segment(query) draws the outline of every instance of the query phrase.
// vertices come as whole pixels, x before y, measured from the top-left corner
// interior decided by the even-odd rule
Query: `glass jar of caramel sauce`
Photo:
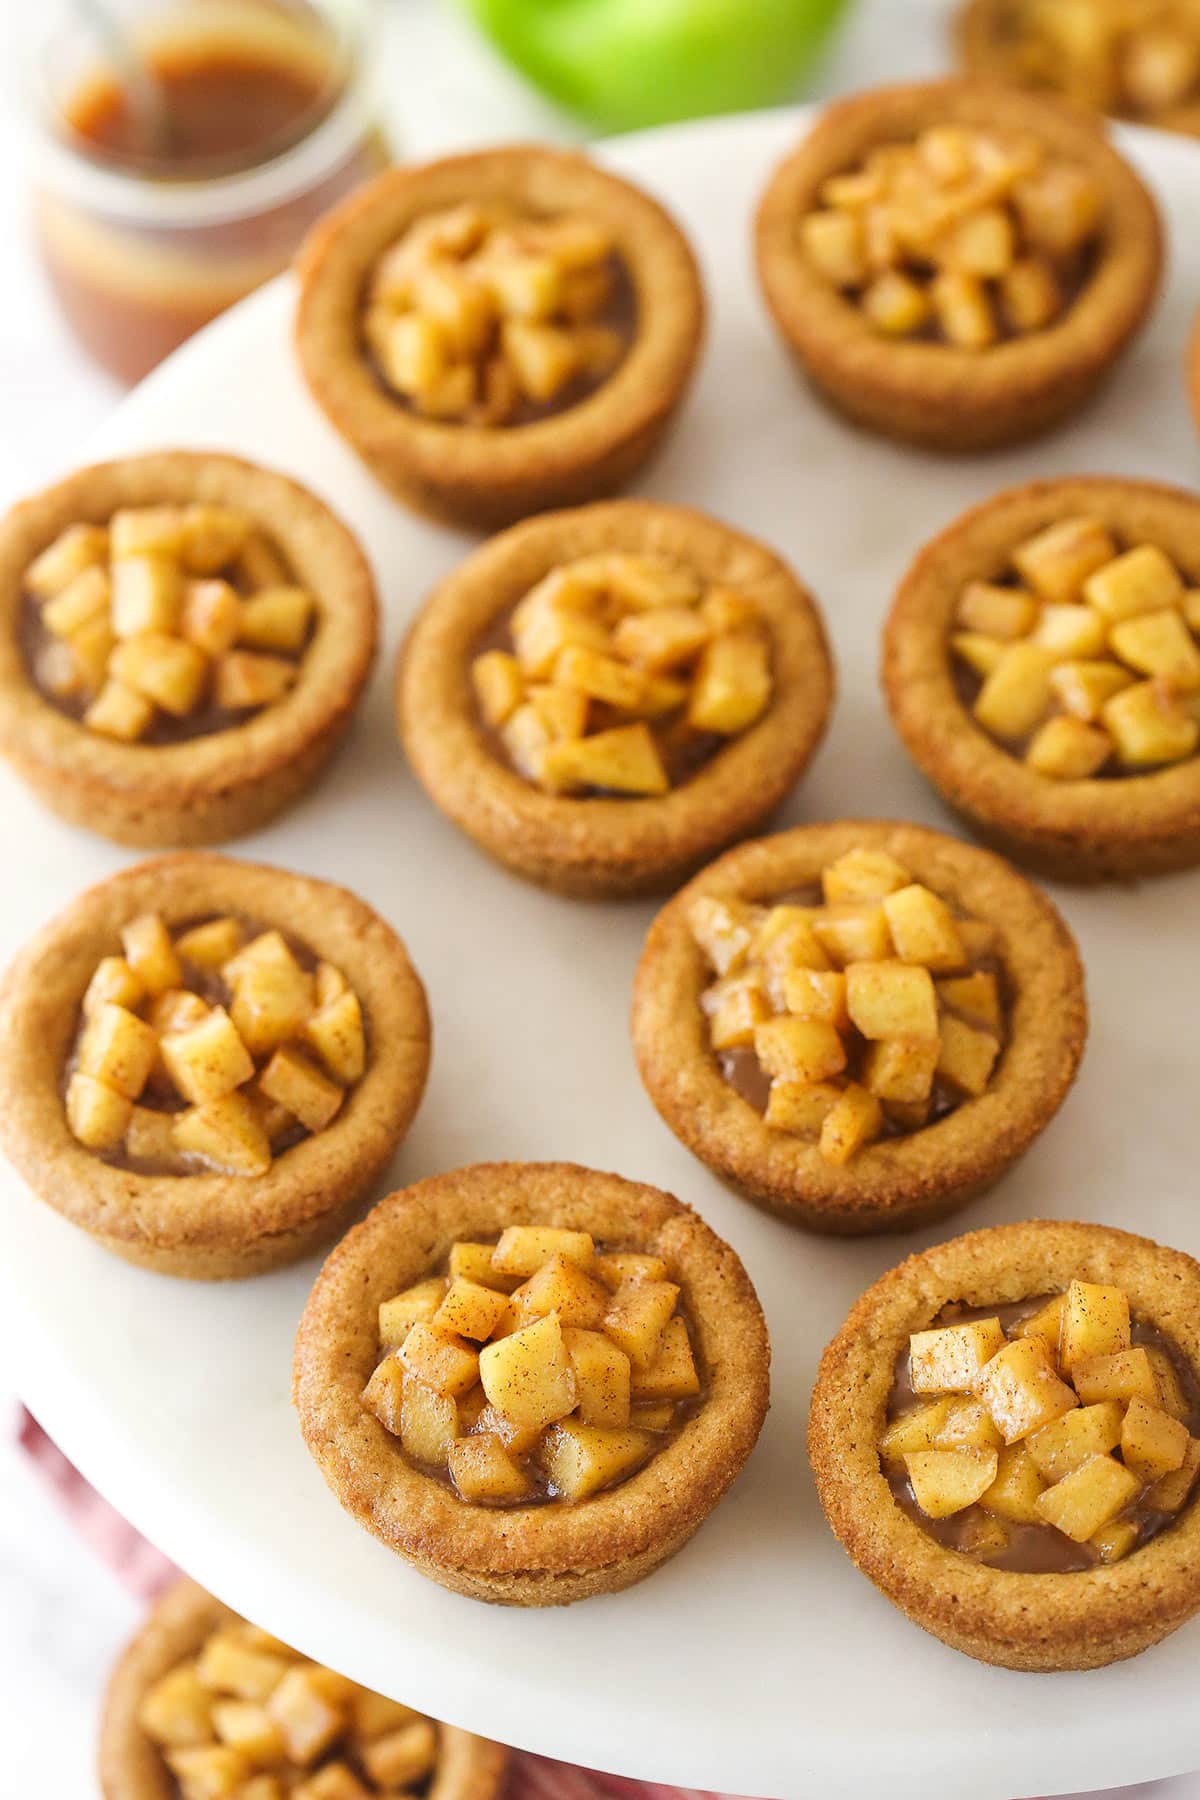
[[[103,0],[103,6],[64,6],[43,50],[37,83],[41,132],[36,162],[35,226],[51,284],[77,338],[98,362],[125,382],[136,381],[198,328],[285,267],[314,219],[390,159],[369,89],[371,0]]]

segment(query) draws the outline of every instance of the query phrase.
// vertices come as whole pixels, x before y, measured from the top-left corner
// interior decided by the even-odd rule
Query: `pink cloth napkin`
[[[148,1603],[159,1595],[180,1572],[95,1492],[26,1410],[19,1410],[17,1432],[21,1446],[57,1496],[78,1532],[132,1594]],[[606,1776],[532,1755],[516,1755],[508,1789],[509,1800],[734,1800],[730,1796]]]

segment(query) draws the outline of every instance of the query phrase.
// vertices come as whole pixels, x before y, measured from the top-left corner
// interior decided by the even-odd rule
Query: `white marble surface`
[[[56,1505],[3,1436],[0,1440],[0,1800],[96,1800],[93,1749],[95,1708],[111,1658],[135,1621],[137,1609],[88,1549],[72,1535]],[[113,385],[84,364],[60,326],[28,245],[21,114],[7,75],[0,75],[0,265],[4,271],[0,335],[0,485],[6,498],[51,476],[63,460],[63,446],[79,443],[119,397]],[[573,129],[504,69],[439,0],[386,0],[382,84],[402,147],[417,155],[500,137],[570,135]],[[865,0],[812,90],[821,94],[943,67],[945,0]],[[1148,1800],[1200,1800],[1200,1776],[1126,1790]],[[9,50],[20,47],[16,0],[4,0],[0,7]],[[8,1422],[0,1378],[0,1429]],[[6,54],[0,61],[11,72],[15,58]]]

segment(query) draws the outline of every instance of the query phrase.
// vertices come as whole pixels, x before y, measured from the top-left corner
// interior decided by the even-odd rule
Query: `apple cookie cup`
[[[0,751],[46,805],[70,822],[137,848],[213,845],[256,829],[284,809],[311,785],[342,740],[368,676],[377,646],[378,611],[371,571],[353,535],[325,505],[298,483],[250,463],[212,452],[159,452],[90,467],[12,508],[0,523]]]
[[[339,1501],[367,1530],[433,1580],[475,1599],[521,1606],[563,1605],[639,1582],[687,1542],[738,1475],[760,1432],[768,1400],[769,1343],[761,1309],[741,1262],[688,1208],[656,1189],[567,1164],[494,1164],[430,1179],[382,1200],[330,1255],[305,1308],[295,1344],[293,1395],[307,1446]]]
[[[1028,1671],[1085,1670],[1133,1656],[1169,1635],[1200,1610],[1200,1514],[1193,1497],[1200,1452],[1194,1413],[1200,1367],[1200,1264],[1181,1253],[1110,1227],[1037,1220],[972,1233],[911,1257],[865,1292],[821,1358],[810,1417],[809,1453],[826,1519],[854,1563],[909,1618],[953,1648],[986,1663]],[[909,1400],[950,1388],[965,1448],[926,1434],[927,1449],[916,1447],[924,1410],[893,1411],[902,1375]],[[1086,1565],[1019,1544],[1004,1567],[1004,1541],[1033,1527],[1067,1553],[1089,1549]],[[983,1531],[943,1543],[930,1533],[931,1514],[947,1525],[969,1505],[982,1512]],[[889,1458],[902,1450],[910,1477],[907,1494],[889,1481]],[[1155,1350],[1129,1349],[1131,1325]],[[996,1314],[1020,1319],[1007,1341]],[[1083,1330],[1073,1345],[1068,1313]],[[961,1493],[964,1475],[979,1477]]]
[[[642,1083],[663,1119],[687,1148],[742,1196],[804,1228],[838,1235],[905,1229],[945,1216],[994,1184],[1049,1124],[1074,1081],[1088,1029],[1083,973],[1072,934],[1046,896],[1000,859],[925,828],[878,820],[803,827],[740,846],[709,866],[663,908],[648,933],[635,979],[631,1030]]]
[[[430,1058],[430,1025],[424,990],[399,938],[381,918],[347,890],[307,877],[209,854],[180,853],[136,866],[83,893],[24,948],[4,976],[0,1055],[5,1100],[0,1136],[7,1158],[37,1196],[111,1252],[157,1272],[206,1280],[251,1275],[295,1260],[337,1235],[401,1143],[421,1098]]]

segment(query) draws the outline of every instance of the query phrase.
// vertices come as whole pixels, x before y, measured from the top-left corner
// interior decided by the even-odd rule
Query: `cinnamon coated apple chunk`
[[[752,1104],[761,1100],[767,1126],[816,1141],[825,1160],[842,1165],[882,1136],[918,1130],[987,1090],[1005,1043],[1006,1010],[997,934],[986,922],[962,916],[890,855],[856,847],[823,870],[819,887],[769,904],[703,894],[693,902],[688,919],[698,949],[713,978],[700,996],[711,1047],[726,1077]]]
[[[724,744],[746,732],[767,710],[773,691],[769,637],[756,602],[735,590],[703,583],[689,568],[661,557],[612,552],[582,558],[554,569],[520,600],[499,635],[502,641],[476,654],[470,670],[481,723],[496,736],[512,768],[533,784],[553,794],[661,795],[686,780]]]
[[[146,1172],[186,1174],[206,1169],[247,1177],[265,1174],[278,1154],[331,1124],[366,1068],[367,1040],[362,1005],[338,968],[312,958],[278,929],[257,930],[245,919],[221,915],[172,929],[159,914],[136,917],[122,930],[119,951],[100,960],[83,997],[80,1024],[65,1073],[65,1113],[75,1139],[92,1151]]]
[[[882,1465],[903,1505],[944,1544],[1008,1568],[1072,1570],[1120,1560],[1168,1525],[1191,1499],[1200,1462],[1200,1386],[1179,1350],[1133,1316],[1127,1294],[1117,1285],[1075,1280],[1064,1293],[987,1312],[981,1309],[912,1334],[879,1446]]]
[[[514,1224],[495,1243],[459,1242],[452,1246],[445,1269],[382,1303],[377,1324],[381,1357],[363,1392],[363,1404],[396,1439],[410,1460],[447,1480],[467,1503],[504,1506],[584,1501],[632,1476],[665,1444],[703,1394],[680,1287],[662,1258],[632,1251],[599,1249],[587,1232]]]

